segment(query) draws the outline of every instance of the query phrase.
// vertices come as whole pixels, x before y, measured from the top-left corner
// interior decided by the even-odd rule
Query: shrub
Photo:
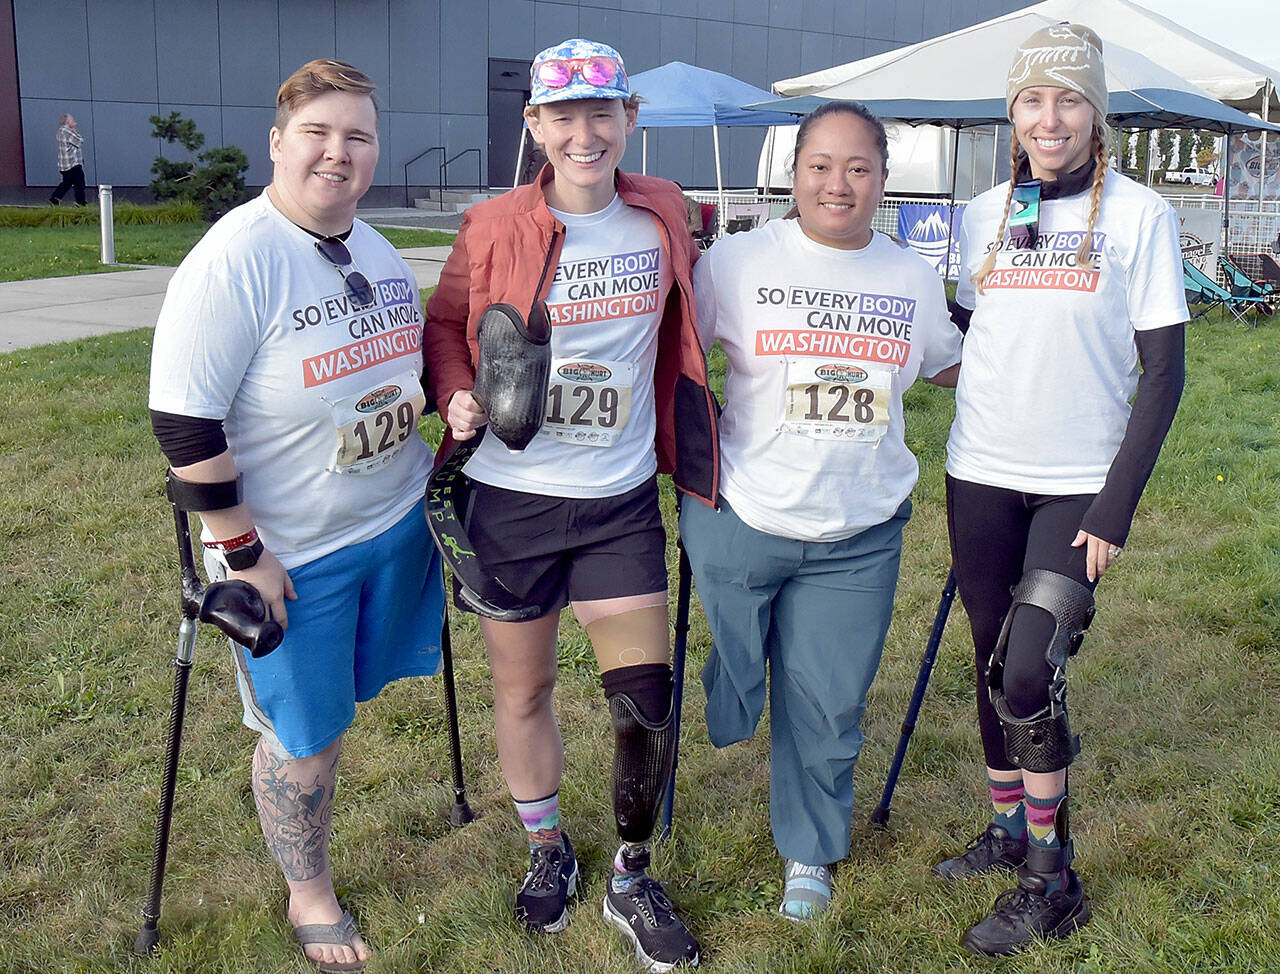
[[[98,207],[42,207],[0,207],[0,227],[18,228],[25,227],[64,227],[80,225],[96,225],[100,222]],[[124,201],[116,202],[113,209],[113,221],[115,225],[164,225],[196,222],[202,219],[201,207],[192,200],[177,200],[156,205],[138,205]]]
[[[198,204],[206,220],[213,221],[247,198],[244,174],[250,164],[246,154],[236,146],[221,146],[201,152],[193,161],[184,162],[157,157],[151,168],[154,178],[148,187],[158,200],[176,199],[193,201]],[[175,111],[166,116],[152,115],[153,136],[171,144],[179,144],[194,156],[206,139],[193,122]]]

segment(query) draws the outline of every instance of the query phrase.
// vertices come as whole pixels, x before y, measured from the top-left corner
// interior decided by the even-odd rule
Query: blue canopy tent
[[[631,90],[642,97],[637,123],[642,132],[642,171],[647,171],[647,129],[651,127],[712,127],[719,212],[724,213],[724,193],[719,136],[719,126],[765,126],[798,124],[799,119],[794,112],[747,110],[742,106],[772,98],[769,92],[724,74],[675,61],[630,77]]]

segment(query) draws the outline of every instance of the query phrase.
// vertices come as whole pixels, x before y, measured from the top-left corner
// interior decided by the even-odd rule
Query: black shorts
[[[523,602],[540,606],[545,613],[558,612],[571,601],[590,601],[666,591],[667,583],[665,551],[666,539],[659,506],[657,482],[655,477],[624,494],[601,498],[562,498],[510,490],[472,481],[463,524],[481,563]],[[458,608],[470,611],[455,597]]]

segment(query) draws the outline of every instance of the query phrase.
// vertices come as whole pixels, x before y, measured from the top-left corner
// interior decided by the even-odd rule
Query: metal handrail
[[[404,164],[404,175],[405,203],[406,207],[411,205],[409,190],[408,175],[408,170],[409,166],[418,160],[431,153],[437,151],[444,153],[447,151],[445,146],[434,146],[424,150]],[[443,210],[443,186],[438,182],[437,188],[441,195],[441,209]]]
[[[479,148],[473,147],[461,151],[453,156],[446,159],[440,166],[440,181],[443,189],[448,189],[447,174],[447,166],[459,158],[470,153],[475,153],[477,161],[477,179],[476,186],[477,192],[484,188],[481,179],[482,158]]]

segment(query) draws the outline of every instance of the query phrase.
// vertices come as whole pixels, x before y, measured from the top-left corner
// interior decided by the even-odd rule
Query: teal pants
[[[782,856],[812,865],[830,864],[848,856],[853,805],[853,772],[863,739],[860,727],[868,690],[877,671],[891,616],[898,575],[903,530],[912,510],[908,499],[889,520],[836,543],[805,542],[770,535],[746,526],[722,500],[719,512],[692,501],[682,505],[680,530],[714,642],[702,675],[707,698],[706,717],[711,742],[719,748],[751,737],[762,715],[768,685],[771,744],[770,820],[776,847]]]

